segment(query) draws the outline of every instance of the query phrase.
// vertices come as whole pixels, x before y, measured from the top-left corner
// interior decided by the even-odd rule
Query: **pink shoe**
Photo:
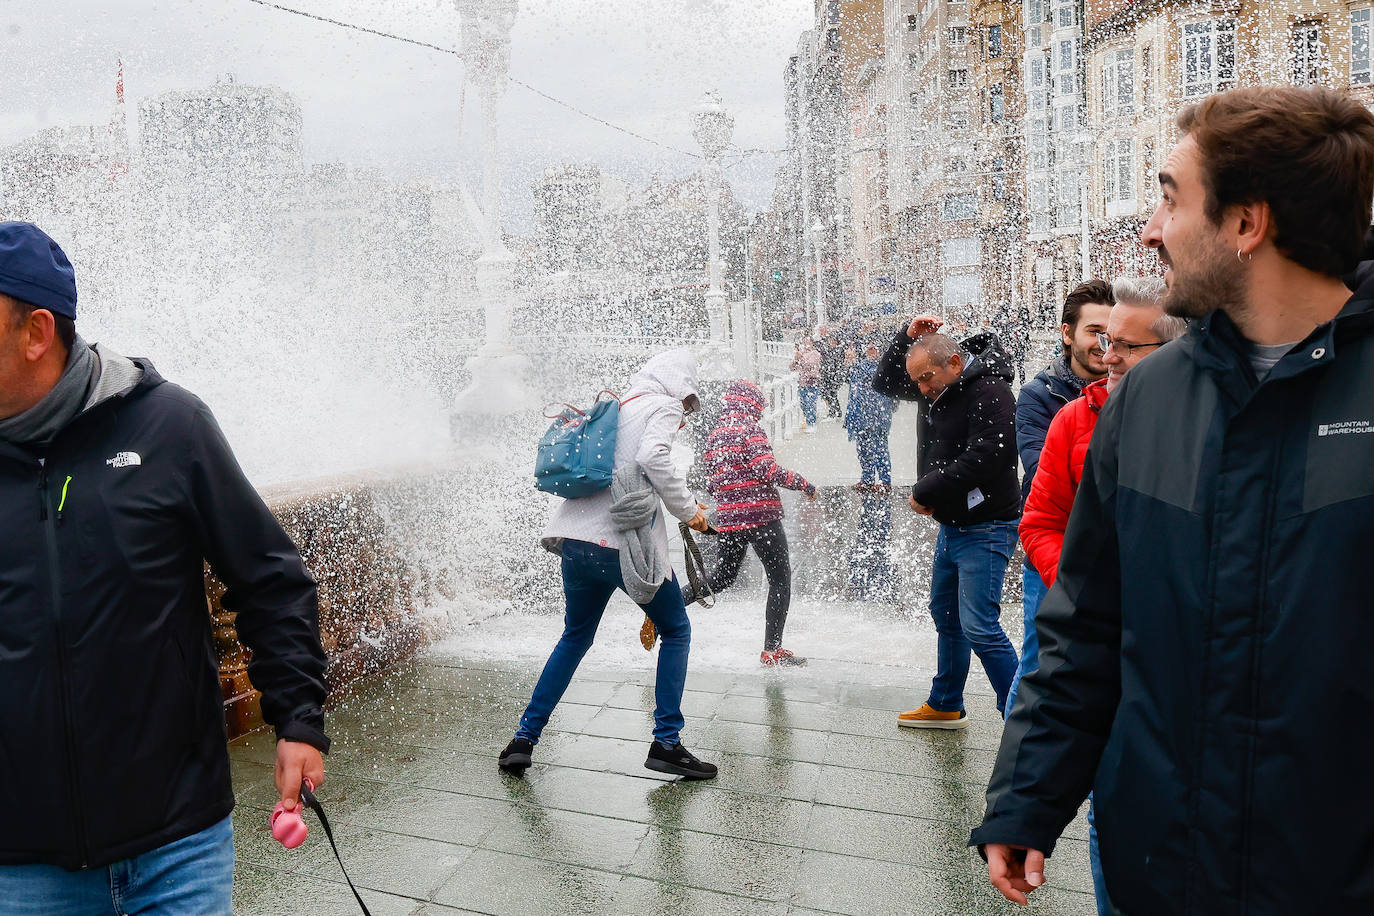
[[[765,666],[806,666],[807,658],[795,656],[790,650],[780,648],[772,651],[766,650],[761,653],[760,663]]]

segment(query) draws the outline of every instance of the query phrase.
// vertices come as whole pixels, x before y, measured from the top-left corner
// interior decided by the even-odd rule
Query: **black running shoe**
[[[512,775],[521,776],[532,763],[533,744],[527,740],[516,738],[511,741],[502,752],[498,760],[498,765],[501,770]]]
[[[671,774],[691,780],[705,780],[714,778],[718,772],[716,766],[698,759],[680,743],[670,748],[655,740],[651,745],[645,764],[646,768],[659,772]]]

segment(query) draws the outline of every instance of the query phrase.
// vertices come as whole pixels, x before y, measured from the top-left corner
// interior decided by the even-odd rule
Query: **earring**
[[[1242,257],[1242,250],[1238,248],[1237,253],[1238,262],[1243,263],[1247,263],[1253,260],[1253,252],[1247,257]]]

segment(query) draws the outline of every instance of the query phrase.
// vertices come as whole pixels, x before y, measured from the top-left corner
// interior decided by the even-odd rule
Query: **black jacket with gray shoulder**
[[[70,869],[93,868],[140,854],[215,824],[233,808],[221,695],[204,586],[206,560],[228,586],[223,605],[236,612],[239,636],[252,653],[249,675],[263,694],[263,713],[279,735],[327,749],[323,728],[325,658],[318,636],[316,588],[295,547],[244,476],[207,406],[185,390],[164,381],[149,364],[136,359],[144,373],[135,386],[80,413],[40,455],[0,441],[0,802],[0,865],[46,863]]]
[[[1374,807],[1365,791],[1374,747],[1374,277],[1366,281],[1334,320],[1317,328],[1257,383],[1244,342],[1225,313],[1214,313],[1130,371],[1101,412],[1067,530],[1058,580],[1038,610],[1040,669],[1022,680],[990,784],[984,823],[972,832],[972,843],[1002,842],[1050,851],[1092,788],[1106,885],[1114,904],[1127,914],[1207,914],[1374,913]]]

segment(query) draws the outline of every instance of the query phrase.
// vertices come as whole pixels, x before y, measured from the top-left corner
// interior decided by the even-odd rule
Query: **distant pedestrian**
[[[814,433],[817,422],[817,403],[820,393],[820,383],[822,364],[822,357],[811,338],[805,336],[797,346],[790,369],[798,374],[798,391],[805,420],[804,431],[808,433]]]
[[[861,470],[860,481],[853,486],[855,490],[885,492],[891,489],[891,462],[889,436],[895,402],[893,398],[874,390],[873,381],[878,369],[879,347],[870,341],[866,346],[863,358],[849,368],[849,394],[844,423],[849,439],[855,443]]]
[[[584,497],[564,500],[555,507],[540,544],[560,555],[565,600],[565,629],[544,667],[513,739],[499,755],[498,766],[517,776],[531,765],[534,747],[594,638],[605,608],[617,589],[624,590],[649,615],[661,640],[656,677],[653,739],[644,765],[649,769],[693,779],[713,779],[718,768],[697,758],[681,744],[680,733],[684,725],[681,703],[687,670],[691,628],[677,580],[671,568],[663,509],[695,530],[707,530],[706,517],[671,458],[672,443],[689,412],[699,408],[696,359],[688,349],[678,349],[655,355],[632,379],[619,413],[612,487]]]
[[[994,690],[1000,714],[1017,667],[1017,655],[1000,622],[1004,574],[1015,545],[1020,506],[1014,443],[1014,399],[1009,385],[1014,371],[995,334],[978,334],[959,343],[938,331],[941,319],[927,315],[914,319],[909,328],[899,332],[881,361],[873,386],[877,391],[903,398],[923,397],[930,400],[929,427],[932,437],[924,471],[913,488],[909,503],[916,513],[934,517],[940,524],[932,565],[930,605],[938,636],[937,670],[928,699],[920,708],[899,714],[898,726],[925,728],[964,728],[968,723],[963,694],[973,652],[977,654]]]
[[[763,565],[768,582],[765,636],[760,661],[764,666],[805,664],[806,660],[781,646],[791,595],[791,570],[788,544],[782,523],[783,509],[778,487],[801,491],[810,499],[817,499],[817,488],[797,473],[777,465],[768,438],[760,424],[764,403],[763,391],[747,380],[732,381],[724,396],[725,408],[708,440],[705,454],[709,492],[717,504],[714,528],[720,532],[717,561],[706,582],[712,592],[719,592],[734,584],[747,549],[752,546]],[[689,585],[682,598],[690,605],[698,596]]]
[[[820,395],[827,405],[827,418],[838,418],[842,416],[842,406],[840,402],[839,390],[845,379],[846,372],[845,361],[846,349],[837,333],[830,331],[819,345],[822,361],[820,380]]]

